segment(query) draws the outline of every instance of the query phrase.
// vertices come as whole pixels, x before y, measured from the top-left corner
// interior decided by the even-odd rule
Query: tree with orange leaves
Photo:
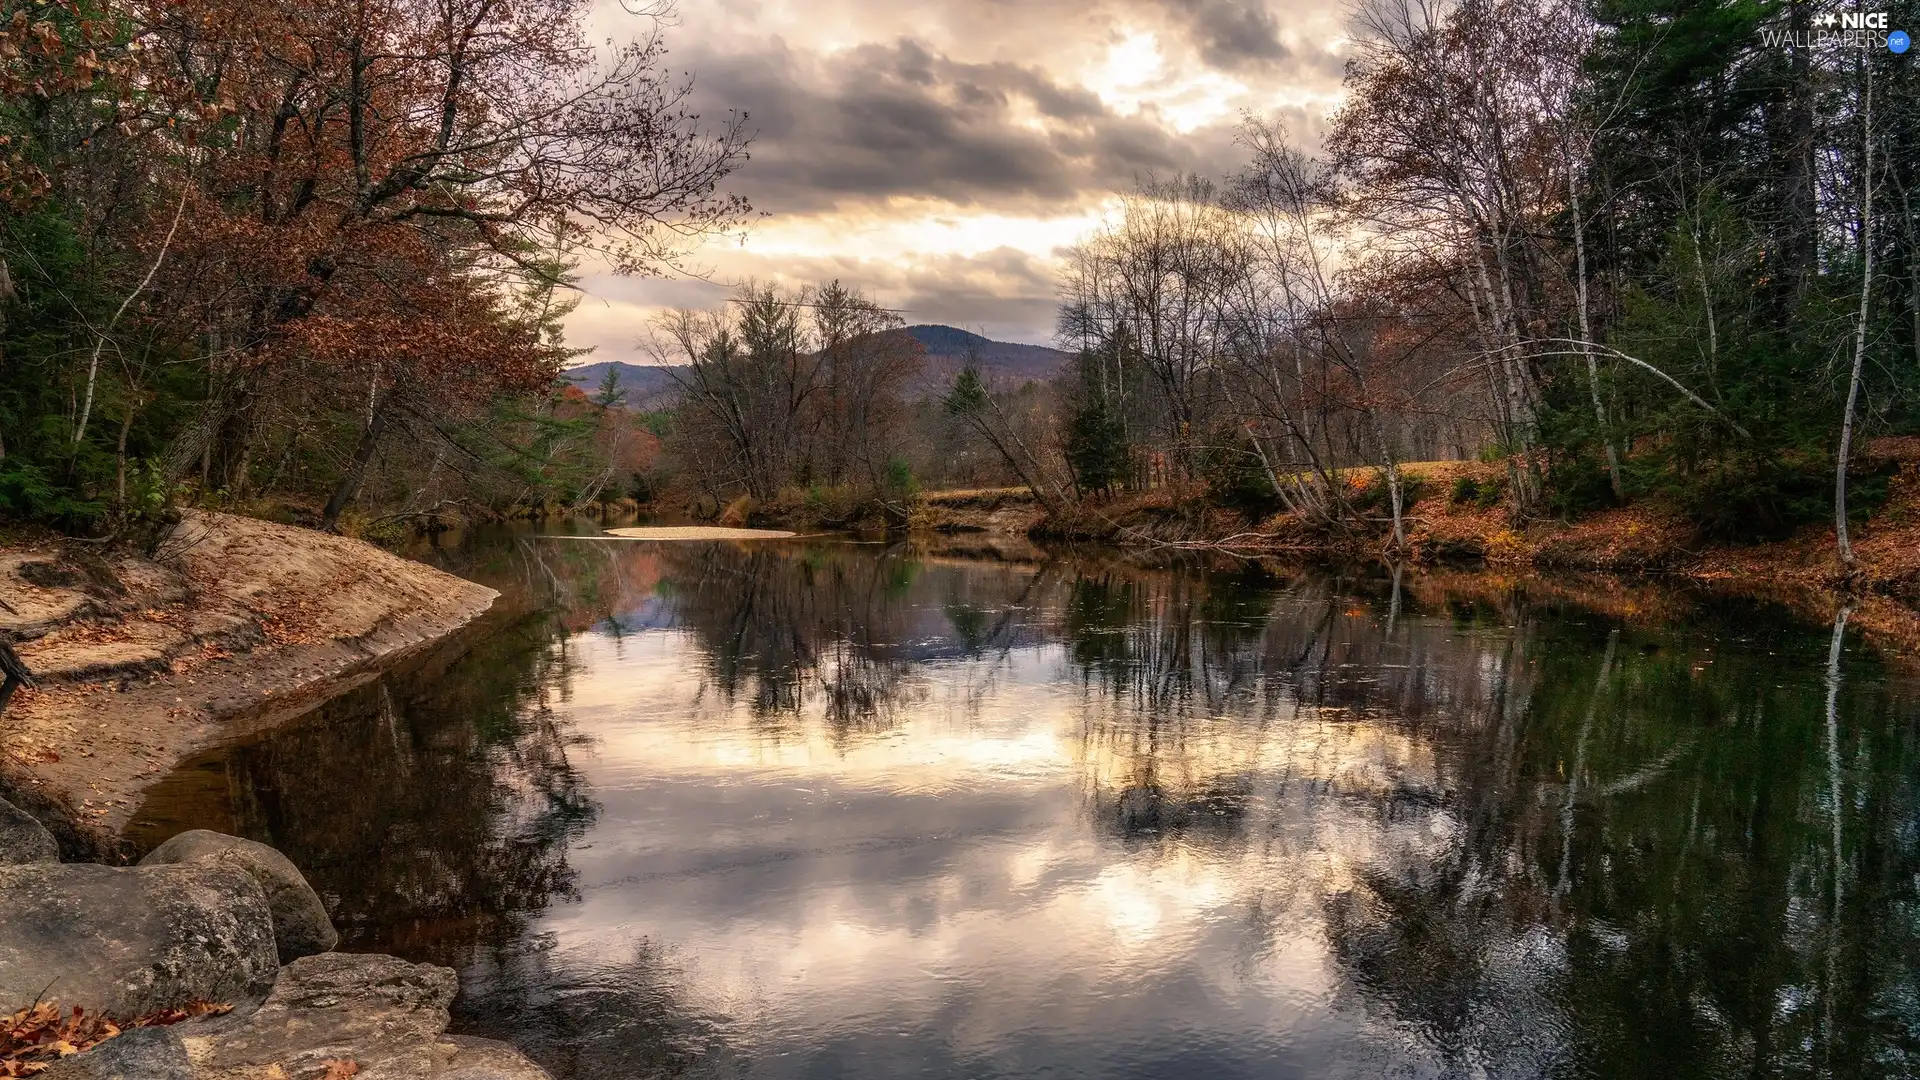
[[[748,207],[720,185],[747,157],[744,116],[708,125],[689,109],[690,84],[663,71],[662,7],[632,12],[641,32],[628,44],[602,48],[585,36],[585,0],[311,0],[260,7],[213,0],[6,5],[0,79],[38,102],[7,118],[6,264],[11,280],[47,299],[8,342],[0,378],[0,427],[33,431],[31,462],[38,483],[98,496],[107,424],[89,425],[96,407],[118,419],[120,469],[129,453],[163,459],[163,485],[198,473],[202,487],[242,497],[294,477],[300,490],[329,489],[322,524],[332,527],[357,494],[368,466],[397,428],[446,434],[502,397],[544,396],[568,353],[552,330],[569,267],[556,253],[579,250],[619,273],[670,270],[692,241],[739,224]],[[34,377],[67,393],[29,393],[17,384]],[[0,481],[0,514],[25,503]],[[36,242],[73,256],[51,261]]]

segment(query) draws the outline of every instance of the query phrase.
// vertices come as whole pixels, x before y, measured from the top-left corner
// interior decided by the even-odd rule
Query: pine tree
[[[626,399],[626,391],[620,384],[619,372],[617,367],[609,365],[591,401],[603,412],[624,406]]]
[[[1103,399],[1095,397],[1074,414],[1069,425],[1065,449],[1076,487],[1083,493],[1111,494],[1114,486],[1125,478],[1129,460],[1129,451],[1122,422],[1107,408]]]

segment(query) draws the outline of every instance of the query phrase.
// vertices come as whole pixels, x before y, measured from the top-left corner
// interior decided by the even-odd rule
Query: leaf
[[[178,1007],[145,1014],[126,1024],[76,1006],[66,1013],[54,1002],[37,1002],[0,1019],[0,1078],[11,1079],[38,1075],[59,1059],[79,1054],[121,1034],[126,1028],[170,1025],[208,1015],[219,1015],[231,1011],[232,1005],[197,1000]]]

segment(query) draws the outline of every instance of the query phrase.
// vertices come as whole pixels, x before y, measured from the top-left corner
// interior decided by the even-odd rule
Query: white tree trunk
[[[1577,178],[1569,160],[1568,179],[1569,201],[1576,255],[1577,301],[1580,336],[1583,342],[1591,342],[1593,338],[1590,315],[1589,285],[1584,237],[1584,225]],[[1602,398],[1597,368],[1597,359],[1590,344],[1582,347],[1587,368],[1589,388],[1596,419],[1603,442],[1612,491],[1616,500],[1624,499],[1624,494],[1619,455],[1613,439],[1606,409]]]
[[[1847,487],[1857,405],[1862,386],[1873,273],[1872,82],[1872,64],[1866,65],[1865,87],[1863,94],[1863,147],[1861,229],[1862,280],[1859,309],[1856,324],[1854,355],[1836,463],[1835,499],[1835,523],[1838,553],[1842,564],[1851,572],[1857,564],[1848,533]]]
[[[99,332],[90,359],[84,397],[72,441],[77,446],[83,442],[94,397],[98,370],[102,353],[115,326],[136,297],[149,285],[162,263],[179,224],[191,187],[190,182],[184,180],[181,198],[159,251],[154,262],[138,285],[123,301],[105,328]]]

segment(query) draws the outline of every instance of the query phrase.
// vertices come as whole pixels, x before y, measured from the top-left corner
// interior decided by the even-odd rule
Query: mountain
[[[978,364],[984,374],[1001,381],[1019,382],[1048,379],[1059,372],[1069,359],[1068,354],[1048,347],[997,341],[951,326],[923,324],[907,327],[906,331],[926,348],[928,373],[946,376],[940,381],[944,384],[967,363],[970,345],[976,352]]]
[[[982,372],[991,382],[1016,384],[1050,378],[1064,367],[1069,354],[1048,347],[997,341],[951,326],[925,324],[906,327],[904,331],[921,343],[926,352],[926,367],[913,386],[913,392],[924,394],[943,392],[969,360],[970,347]],[[670,407],[679,389],[669,368],[605,360],[569,369],[564,375],[568,382],[590,395],[598,389],[608,370],[617,370],[628,408],[643,410]]]
[[[678,393],[678,388],[669,369],[654,365],[639,365],[616,361],[605,361],[576,367],[563,372],[566,381],[591,395],[598,390],[608,370],[618,371],[619,385],[626,395],[625,401],[627,408],[644,411],[669,407]]]

